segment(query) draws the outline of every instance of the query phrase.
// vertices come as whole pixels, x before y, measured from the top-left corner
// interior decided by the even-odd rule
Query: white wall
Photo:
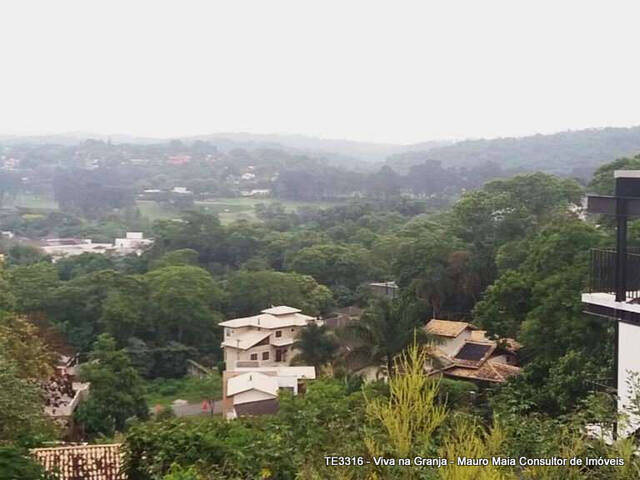
[[[461,347],[464,343],[471,335],[471,331],[467,328],[460,334],[456,338],[446,337],[440,337],[443,343],[436,344],[438,348],[449,356],[453,356]]]
[[[298,381],[297,377],[293,376],[277,376],[278,384],[278,388],[291,388],[295,396],[298,392]]]
[[[270,400],[276,398],[275,396],[256,390],[250,390],[237,394],[233,398],[233,403],[234,405],[265,400]]]
[[[630,389],[631,372],[640,372],[640,327],[619,322],[618,383],[618,408],[619,412],[629,415],[629,408],[633,394]],[[636,430],[640,425],[640,419],[636,416],[629,416],[627,425],[621,426],[622,427],[619,431],[621,436],[626,436]]]

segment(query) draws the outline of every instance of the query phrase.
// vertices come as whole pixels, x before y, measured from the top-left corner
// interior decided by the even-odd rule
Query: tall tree
[[[16,365],[21,378],[36,380],[44,380],[53,375],[56,356],[40,335],[39,329],[25,318],[12,314],[0,314],[0,350],[6,357],[11,359]]]
[[[81,367],[80,376],[83,381],[90,382],[91,394],[88,400],[82,403],[75,412],[75,417],[84,427],[87,434],[92,435],[102,434],[111,435],[116,431],[122,431],[128,419],[134,417],[144,419],[148,417],[148,407],[144,398],[144,387],[140,377],[124,350],[118,350],[114,339],[107,334],[101,334],[94,344],[90,357],[90,361]]]
[[[157,332],[156,340],[162,339],[174,339],[181,343],[192,345],[197,345],[214,340],[212,336],[216,325],[216,310],[220,311],[221,293],[206,270],[193,266],[170,266],[151,271],[144,276],[149,292],[149,313]]]
[[[300,330],[298,337],[292,347],[299,352],[292,358],[292,363],[297,364],[304,364],[319,367],[326,364],[332,360],[338,348],[338,344],[325,325],[319,326],[313,323]]]
[[[327,313],[334,303],[330,290],[323,285],[319,285],[311,276],[292,273],[265,271],[250,272],[246,271],[240,271],[230,275],[226,285],[226,314],[236,316],[251,315],[272,305],[284,304],[298,308],[311,315],[319,315],[323,313]]]
[[[51,425],[44,414],[44,405],[41,391],[33,380],[23,378],[20,374],[19,368],[14,361],[7,358],[0,348],[0,444],[12,442],[31,444],[39,439],[50,435],[53,430]]]
[[[394,358],[408,346],[414,339],[420,343],[426,341],[427,337],[422,327],[421,322],[410,314],[408,307],[399,300],[394,301],[384,297],[375,299],[363,313],[359,320],[346,325],[339,334],[344,342],[347,352],[347,360],[374,366],[385,365],[390,376],[394,374]]]

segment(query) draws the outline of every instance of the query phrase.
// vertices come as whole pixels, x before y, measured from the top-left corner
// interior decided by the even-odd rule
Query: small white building
[[[239,368],[234,371],[225,371],[223,375],[223,398],[222,405],[224,418],[231,419],[246,415],[254,415],[274,413],[278,410],[278,394],[280,390],[287,390],[296,396],[304,390],[305,386],[304,381],[316,378],[315,368],[308,366],[292,367],[278,367]]]
[[[125,238],[116,238],[114,244],[116,253],[124,255],[134,254],[141,255],[144,250],[153,244],[153,240],[149,239],[145,239],[142,232],[126,232]]]
[[[41,247],[46,254],[51,256],[54,263],[64,257],[80,255],[84,253],[89,253],[106,254],[114,251],[114,245],[107,243],[93,243],[91,239],[63,238],[53,238],[43,240]]]

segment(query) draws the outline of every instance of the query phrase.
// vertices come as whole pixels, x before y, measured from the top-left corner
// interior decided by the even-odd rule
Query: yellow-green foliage
[[[385,448],[372,436],[368,436],[365,440],[368,451],[373,456],[383,453],[396,457],[408,457],[413,452],[419,452],[430,446],[432,433],[446,420],[446,407],[436,402],[439,385],[438,381],[424,374],[424,366],[427,356],[425,349],[414,344],[395,360],[395,371],[400,372],[389,380],[389,398],[379,398],[366,402],[366,415],[373,423],[377,422],[383,427]]]
[[[489,458],[500,455],[506,440],[505,433],[497,422],[488,430],[478,424],[476,420],[465,415],[459,415],[453,418],[451,429],[444,437],[442,445],[438,450],[439,457],[450,459],[454,462],[446,467],[438,469],[438,476],[443,480],[504,480],[517,478],[507,468],[490,465],[486,466],[459,466],[455,463],[456,457],[481,458]]]
[[[53,374],[56,356],[39,335],[39,329],[25,318],[20,316],[9,314],[0,314],[0,352],[16,364],[18,374],[23,378],[43,380]]]

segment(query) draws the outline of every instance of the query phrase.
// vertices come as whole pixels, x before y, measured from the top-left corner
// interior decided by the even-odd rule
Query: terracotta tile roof
[[[504,382],[511,377],[519,374],[521,369],[515,366],[489,360],[487,361],[478,368],[455,367],[447,369],[442,373],[447,376],[473,380],[477,380],[498,383]]]
[[[425,326],[426,332],[432,335],[450,337],[456,337],[467,328],[476,329],[472,325],[466,322],[461,322],[444,320],[432,319]]]
[[[121,470],[121,457],[120,444],[106,444],[104,445],[87,445],[66,447],[38,448],[30,451],[37,461],[49,472],[58,474],[60,480],[125,480]]]
[[[487,331],[485,330],[475,330],[471,332],[469,339],[473,341],[487,341],[489,340],[486,335]]]

